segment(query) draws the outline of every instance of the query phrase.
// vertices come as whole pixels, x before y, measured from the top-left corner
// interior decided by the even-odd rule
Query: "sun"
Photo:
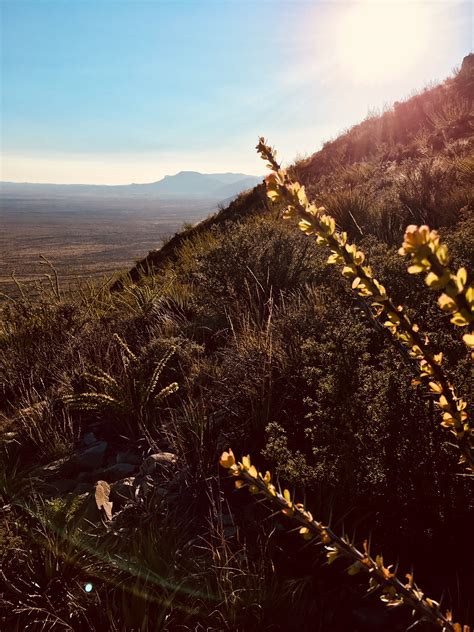
[[[376,83],[382,80],[393,80],[413,70],[429,51],[431,41],[433,16],[426,13],[426,4],[421,2],[405,0],[388,1],[382,0],[361,0],[344,6],[337,21],[334,44],[338,53],[340,69],[355,83]]]

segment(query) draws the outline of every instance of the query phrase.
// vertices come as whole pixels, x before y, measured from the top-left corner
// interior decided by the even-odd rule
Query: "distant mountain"
[[[140,196],[155,197],[161,199],[205,199],[217,201],[227,200],[234,197],[243,191],[252,188],[261,182],[262,178],[240,173],[228,173],[206,174],[193,171],[182,171],[174,175],[169,175],[156,182],[143,184],[115,185],[52,184],[0,182],[0,194],[4,196],[17,197],[83,197],[133,197]]]

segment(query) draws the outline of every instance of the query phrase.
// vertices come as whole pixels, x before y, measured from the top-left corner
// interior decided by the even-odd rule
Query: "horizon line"
[[[196,174],[206,176],[231,175],[240,175],[247,177],[264,178],[264,175],[260,174],[226,171],[228,172],[203,172],[192,170],[182,170],[172,174],[168,174],[157,180],[153,181],[120,183],[113,184],[99,183],[75,182],[62,183],[54,182],[44,182],[46,181],[37,182],[22,180],[0,180],[0,185],[8,184],[31,185],[47,185],[64,187],[73,186],[113,187],[140,186],[144,185],[157,184],[167,178],[176,176],[182,174]]]

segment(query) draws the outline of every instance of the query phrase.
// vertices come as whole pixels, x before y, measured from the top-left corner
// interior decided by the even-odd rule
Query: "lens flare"
[[[428,11],[426,5],[415,0],[385,1],[362,0],[345,6],[341,11],[335,31],[335,40],[339,66],[353,83],[377,83],[385,80],[391,81],[402,76],[417,66],[429,50],[432,43],[434,13]]]

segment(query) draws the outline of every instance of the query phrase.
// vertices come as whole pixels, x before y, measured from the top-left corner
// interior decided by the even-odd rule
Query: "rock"
[[[110,485],[106,481],[100,480],[96,482],[95,491],[95,499],[97,507],[99,510],[103,509],[105,513],[108,520],[112,520],[112,509],[113,503],[109,501],[110,489]]]
[[[77,504],[77,509],[75,513],[75,518],[80,525],[86,530],[90,526],[95,524],[102,520],[103,516],[103,510],[98,508],[97,502],[94,493],[89,492],[80,493],[75,496],[74,503]]]
[[[94,445],[97,441],[97,440],[93,432],[88,432],[83,436],[82,441],[84,445],[89,446]]]
[[[70,457],[64,457],[48,464],[35,469],[34,474],[36,477],[41,479],[46,480],[54,478],[58,478],[62,476],[61,472],[66,468],[66,466],[70,460]]]
[[[108,444],[104,441],[100,441],[88,448],[74,454],[64,467],[67,471],[78,472],[91,471],[100,468],[103,463]]]
[[[162,471],[166,472],[176,468],[177,458],[175,454],[167,452],[163,452],[151,455],[144,460],[140,469],[140,473],[144,475],[152,475]]]
[[[94,470],[92,471],[88,471],[82,472],[77,475],[77,479],[78,483],[85,484],[92,484],[101,478],[100,474],[100,470]]]
[[[81,482],[76,484],[76,486],[73,491],[73,494],[76,496],[80,495],[87,494],[93,491],[93,486],[91,483]]]
[[[139,454],[129,451],[125,452],[118,452],[116,456],[116,463],[126,463],[138,465],[142,462],[142,458]]]
[[[93,483],[101,479],[105,480],[110,483],[118,481],[132,474],[136,469],[135,465],[123,463],[117,464],[116,463],[105,467],[99,468],[95,470],[81,472],[77,477],[77,481]]]
[[[101,478],[109,482],[115,482],[125,478],[131,474],[136,470],[136,466],[132,464],[128,463],[116,463],[95,473]]]
[[[53,493],[66,494],[74,490],[77,484],[76,480],[70,479],[60,479],[51,483],[50,484]]]
[[[117,481],[111,485],[110,498],[112,502],[118,506],[124,505],[127,501],[135,500],[135,494],[137,487],[135,484],[135,477],[129,477],[122,480]]]
[[[143,490],[144,495],[148,498],[154,498],[155,502],[159,500],[160,502],[168,497],[168,491],[166,487],[158,486],[154,485],[154,486],[148,488],[148,490]]]

